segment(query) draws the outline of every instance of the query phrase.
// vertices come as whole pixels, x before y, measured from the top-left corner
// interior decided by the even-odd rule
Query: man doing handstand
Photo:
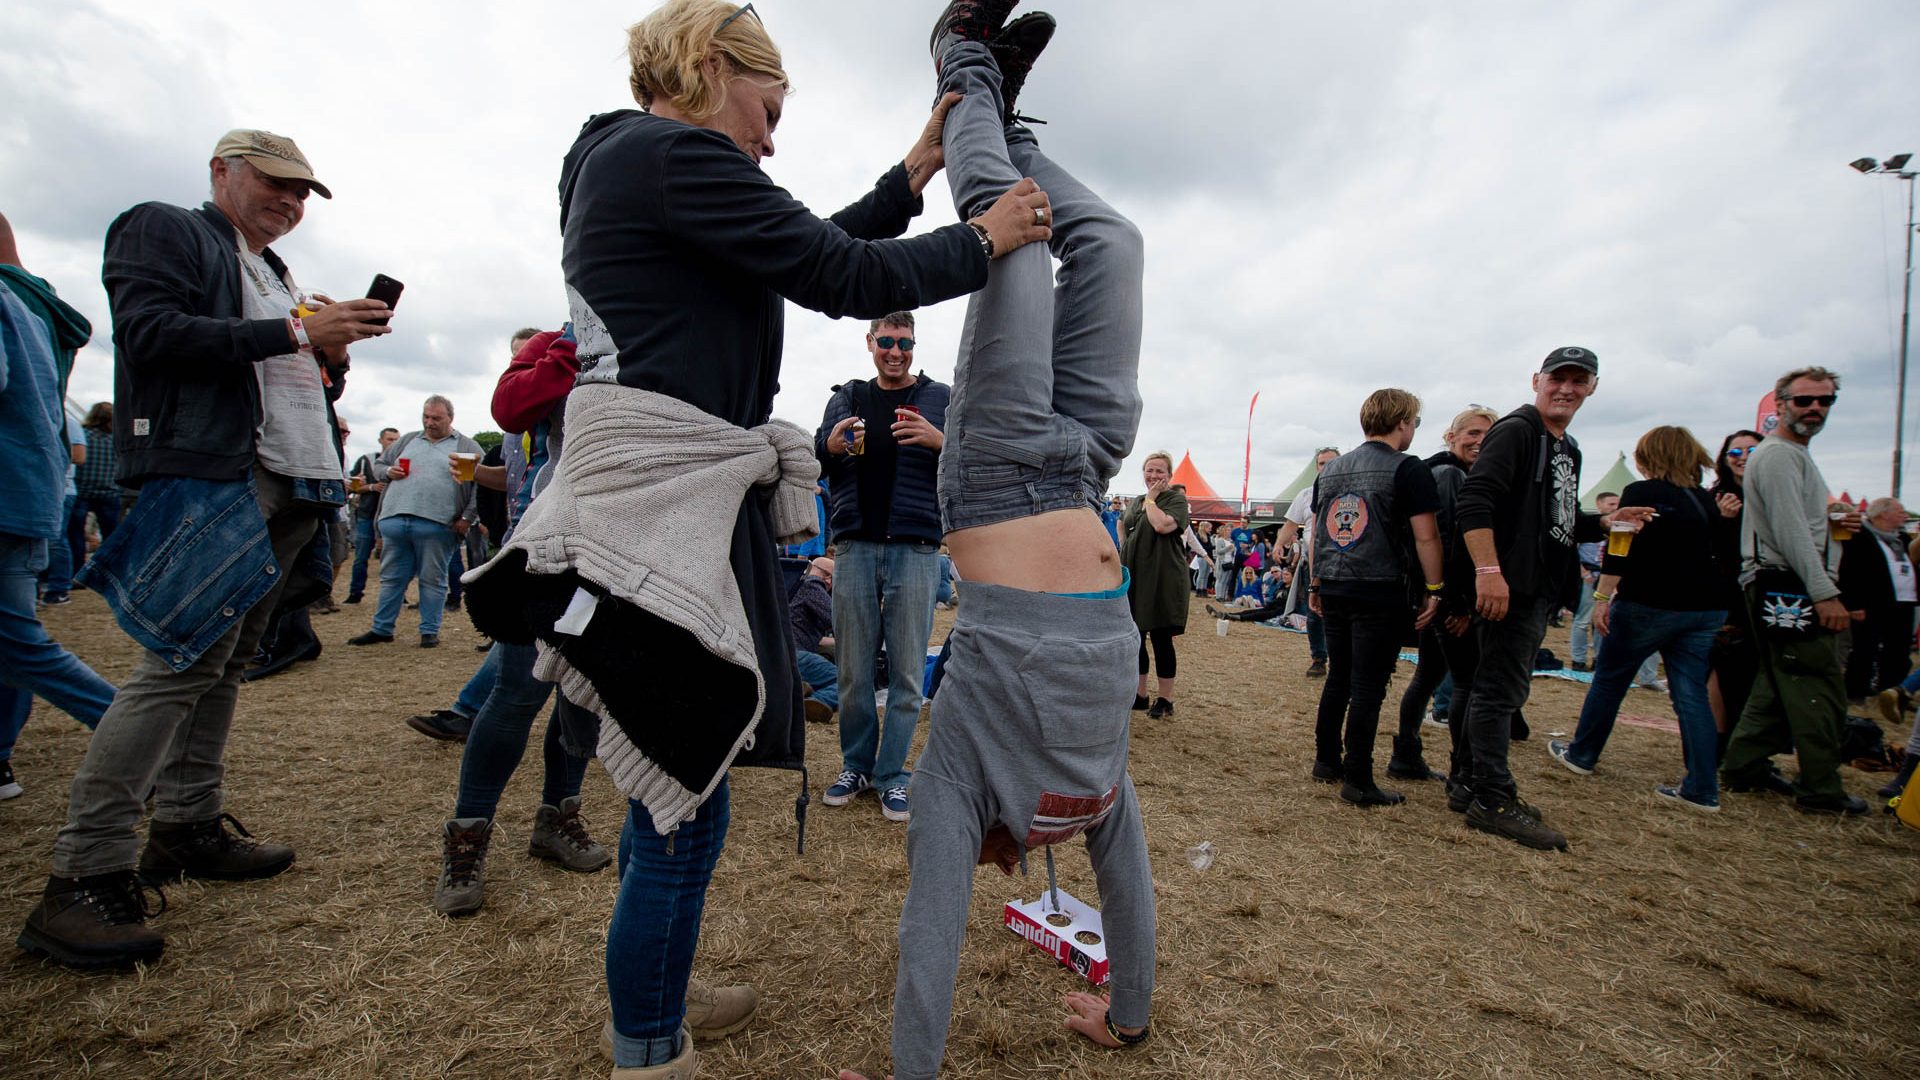
[[[1027,176],[1040,183],[1058,217],[1049,245],[1062,266],[1055,286],[1047,253],[1035,244],[993,262],[987,285],[970,300],[947,421],[938,490],[950,552],[969,591],[955,623],[945,681],[931,711],[928,740],[912,774],[908,853],[911,881],[901,916],[892,1044],[897,1080],[933,1078],[943,1056],[976,859],[1011,871],[1026,850],[1085,834],[1097,880],[1111,965],[1111,1000],[1087,992],[1068,995],[1068,1028],[1115,1049],[1145,1038],[1154,973],[1155,912],[1144,830],[1126,764],[1138,634],[1130,617],[1122,565],[1095,508],[1134,440],[1140,409],[1136,375],[1141,341],[1142,243],[1136,228],[1041,152],[1030,130],[1013,121],[1012,98],[1053,29],[1053,19],[1038,12],[1001,27],[1015,0],[955,0],[942,15],[932,42],[941,91],[965,94],[946,119],[944,144],[950,187],[963,218]]]

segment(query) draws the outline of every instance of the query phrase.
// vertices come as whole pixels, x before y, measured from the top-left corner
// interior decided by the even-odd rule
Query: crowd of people
[[[268,879],[295,863],[292,847],[250,834],[225,804],[225,755],[243,684],[319,656],[312,607],[375,601],[357,650],[398,648],[405,609],[416,608],[418,648],[438,647],[445,611],[466,605],[486,651],[454,702],[404,721],[422,736],[465,744],[430,903],[449,917],[481,912],[499,803],[544,711],[543,775],[528,851],[566,870],[620,876],[606,947],[606,1052],[623,1080],[693,1077],[696,1043],[750,1023],[758,991],[691,977],[708,885],[729,828],[729,770],[750,765],[800,772],[795,829],[804,844],[806,722],[836,720],[842,768],[819,794],[834,809],[873,794],[885,821],[903,823],[911,879],[900,916],[891,1067],[901,1079],[939,1073],[976,866],[1013,871],[1034,850],[1084,837],[1097,878],[1112,973],[1106,994],[1069,994],[1067,1026],[1116,1051],[1148,1038],[1157,924],[1145,833],[1127,766],[1130,714],[1175,721],[1177,647],[1198,593],[1218,618],[1289,621],[1307,633],[1319,692],[1310,775],[1362,808],[1404,802],[1374,775],[1376,732],[1402,648],[1418,648],[1385,772],[1396,781],[1439,782],[1469,827],[1545,850],[1568,842],[1518,790],[1508,763],[1548,621],[1575,615],[1574,666],[1593,675],[1575,734],[1547,750],[1574,773],[1594,773],[1627,689],[1658,656],[1681,729],[1683,778],[1653,792],[1692,811],[1718,810],[1720,788],[1782,794],[1807,813],[1864,813],[1837,774],[1845,716],[1870,697],[1901,722],[1920,681],[1909,669],[1917,596],[1904,507],[1833,508],[1808,448],[1837,403],[1839,375],[1807,366],[1779,378],[1777,431],[1732,433],[1712,457],[1684,427],[1656,426],[1634,448],[1642,480],[1580,509],[1581,448],[1568,429],[1600,380],[1593,351],[1558,347],[1531,374],[1532,401],[1504,415],[1474,404],[1454,416],[1434,457],[1410,455],[1424,406],[1406,389],[1376,390],[1359,407],[1360,442],[1316,452],[1316,476],[1275,530],[1193,519],[1167,453],[1145,456],[1138,498],[1108,495],[1138,432],[1143,253],[1138,229],[1044,150],[1015,104],[1056,23],[1009,0],[953,0],[931,38],[937,105],[899,164],[831,219],[814,216],[761,172],[788,94],[779,51],[750,3],[668,0],[630,30],[632,109],[591,118],[566,156],[560,188],[567,323],[514,333],[489,407],[505,439],[490,449],[456,428],[452,401],[428,396],[416,430],[382,429],[376,451],[348,463],[337,403],[347,391],[351,346],[395,331],[388,303],[307,294],[271,246],[300,224],[308,195],[332,196],[291,138],[242,128],[217,141],[204,207],[141,203],[116,219],[105,238],[116,394],[72,423],[66,383],[88,322],[24,267],[0,218],[0,428],[15,451],[0,486],[0,799],[21,793],[9,757],[36,695],[93,729],[21,947],[76,969],[157,961],[167,943],[148,923],[172,879]],[[868,375],[834,387],[813,434],[772,418],[787,301],[864,321]],[[117,688],[49,638],[37,609],[95,589],[140,652]],[[915,372],[915,308],[968,297],[952,384]],[[580,791],[596,757],[628,805],[613,849],[588,833]],[[947,170],[955,221],[905,238],[929,179]],[[1449,728],[1445,771],[1430,766],[1421,732],[1430,715]],[[927,654],[937,605],[958,611],[931,678]],[[1917,728],[1892,790],[1920,760]],[[929,694],[924,750],[907,762]],[[810,559],[781,555],[824,531]]]

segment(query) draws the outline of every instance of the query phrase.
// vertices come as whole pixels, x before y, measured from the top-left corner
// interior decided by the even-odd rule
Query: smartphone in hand
[[[372,282],[365,298],[382,301],[391,309],[397,306],[397,302],[404,288],[403,283],[382,273],[377,273]],[[388,325],[390,321],[389,317],[375,320],[380,325]]]

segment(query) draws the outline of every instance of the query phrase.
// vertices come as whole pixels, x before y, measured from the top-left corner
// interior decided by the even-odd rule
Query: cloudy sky
[[[1594,478],[1649,425],[1680,422],[1706,442],[1746,425],[1779,371],[1821,362],[1845,374],[1843,401],[1815,451],[1833,485],[1863,496],[1887,491],[1906,188],[1894,178],[1856,175],[1847,161],[1920,149],[1920,26],[1909,0],[1364,3],[1333,5],[1056,0],[1061,29],[1021,99],[1050,150],[1139,223],[1149,243],[1142,431],[1116,489],[1137,490],[1137,459],[1151,448],[1188,452],[1218,490],[1239,496],[1249,397],[1262,392],[1253,420],[1252,495],[1284,486],[1316,445],[1355,441],[1359,400],[1377,386],[1403,385],[1424,397],[1431,422],[1416,449],[1435,449],[1443,420],[1470,401],[1507,409],[1528,398],[1527,376],[1552,347],[1581,343],[1602,357],[1601,388],[1575,422]],[[213,142],[230,126],[263,127],[295,137],[337,197],[312,200],[303,227],[277,245],[304,287],[357,297],[376,271],[408,283],[392,336],[359,348],[344,408],[360,451],[381,424],[415,428],[423,395],[448,393],[464,430],[481,430],[511,330],[564,319],[555,192],[561,156],[588,115],[628,106],[623,28],[650,9],[644,3],[335,3],[312,8],[159,0],[35,0],[0,5],[0,199],[30,269],[50,279],[97,327],[72,384],[80,402],[112,397],[110,326],[99,278],[101,237],[116,213],[145,199],[198,205]],[[937,1],[755,0],[797,86],[765,170],[822,214],[853,200],[908,147],[933,95],[925,44]],[[778,415],[813,428],[832,384],[869,372],[858,325],[791,308]],[[918,366],[949,379],[962,302],[924,312]],[[944,183],[935,180],[922,225],[953,220]]]

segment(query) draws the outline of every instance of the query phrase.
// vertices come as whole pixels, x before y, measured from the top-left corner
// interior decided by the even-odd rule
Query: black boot
[[[87,969],[156,961],[164,951],[164,937],[146,926],[146,920],[166,910],[165,895],[157,888],[142,884],[131,870],[77,878],[50,876],[39,904],[30,912],[16,943],[27,952],[48,957],[70,967]],[[158,897],[158,907],[149,905],[147,891]]]
[[[1891,798],[1902,795],[1920,763],[1920,755],[1907,754],[1899,770],[1888,784],[1879,789],[1877,793],[1880,797]]]
[[[941,71],[943,55],[957,41],[975,41],[987,43],[997,34],[1018,0],[952,0],[941,13],[930,38],[930,52],[934,61],[936,75]]]
[[[1406,738],[1395,736],[1393,740],[1393,753],[1385,771],[1389,777],[1404,780],[1426,781],[1441,780],[1443,776],[1430,768],[1424,760],[1422,741],[1417,737]]]
[[[228,813],[207,821],[181,824],[154,821],[139,866],[141,876],[150,882],[163,882],[185,877],[231,881],[267,878],[281,873],[294,863],[295,851],[286,845],[256,842],[242,825]]]
[[[1032,12],[1010,22],[991,40],[989,48],[1002,75],[1003,121],[1010,124],[1020,119],[1016,110],[1016,100],[1033,65],[1052,37],[1057,26],[1053,17],[1045,12]]]

